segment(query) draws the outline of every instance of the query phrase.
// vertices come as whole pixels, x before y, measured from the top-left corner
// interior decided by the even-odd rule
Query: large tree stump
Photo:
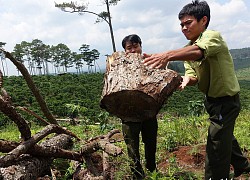
[[[104,84],[100,106],[105,109],[110,113],[115,115],[125,121],[130,121],[137,122],[155,117],[158,113],[160,109],[169,96],[175,91],[180,84],[182,79],[180,75],[176,72],[172,70],[168,69],[152,69],[142,64],[143,59],[141,55],[136,53],[132,53],[126,54],[123,52],[117,52],[107,58],[107,67],[106,72],[104,78]]]

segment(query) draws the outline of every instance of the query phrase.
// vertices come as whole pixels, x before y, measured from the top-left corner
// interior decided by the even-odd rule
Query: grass
[[[9,125],[5,125],[5,126],[0,128],[1,139],[3,139],[13,141],[19,142],[20,140],[20,133],[16,125],[14,124],[7,124]],[[31,130],[31,134],[33,135],[40,131],[43,127],[39,126],[34,124],[33,126],[32,124]]]
[[[241,148],[246,150],[250,150],[250,138],[249,140],[250,135],[249,126],[250,128],[249,115],[250,114],[249,110],[245,110],[247,109],[244,110],[243,109],[239,115],[238,119],[236,120],[235,131],[234,129],[234,134],[236,137],[238,141],[241,146]]]
[[[198,117],[196,116],[175,116],[165,113],[159,117],[158,122],[159,129],[158,130],[158,140],[156,161],[159,163],[166,157],[166,152],[172,151],[179,146],[193,146],[192,153],[198,152],[199,144],[206,144],[206,139],[208,124],[208,120],[207,122],[208,115],[204,114]],[[196,172],[191,172],[182,167],[179,167],[176,161],[175,157],[168,157],[169,167],[166,169],[154,173],[147,172],[147,180],[163,180],[176,179],[177,175],[179,179],[203,179],[203,174]],[[250,110],[245,109],[241,111],[236,123],[234,133],[242,148],[248,157],[250,156],[248,152],[250,149],[250,141],[249,137],[250,135],[249,128],[250,124],[249,119]],[[106,134],[109,130],[108,128],[102,131],[100,125],[89,125],[83,124],[78,126],[74,126],[67,124],[61,124],[84,140],[97,136],[101,134]],[[130,174],[129,164],[129,160],[127,156],[125,143],[123,142],[117,142],[116,145],[124,149],[124,154],[118,157],[111,157],[110,160],[115,165],[116,173],[116,179],[119,179]],[[20,134],[16,126],[12,124],[10,124],[5,127],[0,129],[1,139],[9,140],[18,142]],[[72,169],[70,161],[66,160],[57,159],[54,163],[65,176],[60,179],[65,179],[66,175],[72,173]],[[106,127],[111,127],[121,129],[121,125],[119,120],[114,118],[111,125]],[[31,124],[32,135],[33,135],[45,127]],[[143,144],[140,147],[142,164],[145,164]],[[77,150],[80,148],[81,144],[76,144],[74,149]]]
[[[250,70],[250,66],[249,68],[240,69],[239,71],[236,71],[236,75],[239,81],[240,80],[250,80],[250,72],[249,74]]]

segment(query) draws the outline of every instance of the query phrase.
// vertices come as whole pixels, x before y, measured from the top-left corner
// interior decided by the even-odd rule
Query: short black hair
[[[128,42],[135,43],[139,43],[141,47],[142,42],[140,37],[139,36],[135,34],[133,34],[126,36],[122,41],[122,46],[125,50],[126,46],[127,41]]]
[[[198,22],[205,16],[206,16],[208,21],[207,20],[206,28],[208,27],[210,20],[210,8],[206,1],[193,0],[192,3],[185,5],[179,13],[178,18],[180,19],[184,17],[186,15],[194,16],[197,20]]]

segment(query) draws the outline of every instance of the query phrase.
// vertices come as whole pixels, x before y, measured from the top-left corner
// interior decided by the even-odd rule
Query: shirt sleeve
[[[220,52],[221,47],[222,43],[222,38],[219,32],[215,31],[206,31],[201,35],[200,39],[199,37],[194,44],[196,45],[203,50],[204,50],[204,59],[209,56],[213,56],[219,52]]]
[[[191,66],[187,61],[184,62],[185,72],[185,76],[193,77],[197,78],[196,72],[194,70]]]

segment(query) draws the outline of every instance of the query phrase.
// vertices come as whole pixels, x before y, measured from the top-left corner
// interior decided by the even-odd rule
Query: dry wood
[[[51,123],[49,123],[41,117],[34,112],[25,107],[18,106],[17,108],[30,114],[38,119],[44,123],[44,124],[48,125]]]
[[[113,136],[116,134],[120,134],[121,133],[119,129],[114,129],[110,131],[110,133],[109,131],[107,135],[103,135],[97,136],[93,138],[91,138],[86,142],[90,142],[102,139],[108,140],[108,141],[112,140],[113,142],[112,137]]]
[[[110,168],[109,155],[111,155],[115,157],[123,153],[121,148],[118,147],[110,143],[112,137],[116,134],[120,133],[120,130],[116,129],[112,130],[108,134],[95,137],[88,140],[86,145],[82,146],[81,150],[81,154],[83,154],[86,163],[90,174],[86,170],[77,168],[75,175],[74,173],[74,179],[108,179],[110,176],[110,172],[109,174]],[[98,172],[98,169],[94,166],[96,166],[92,161],[92,153],[98,150],[103,150],[102,157],[102,174],[100,174],[100,169]]]
[[[33,137],[22,143],[13,150],[6,155],[2,157],[0,157],[0,167],[5,167],[11,165],[12,162],[16,159],[22,154],[24,154],[38,142],[48,135],[52,133],[56,133],[60,134],[62,133],[67,134],[73,137],[75,137],[79,139],[76,135],[73,134],[69,131],[57,125],[52,124],[47,126],[44,129],[35,135]]]
[[[102,150],[110,155],[114,156],[118,156],[118,155],[122,154],[122,149],[118,147],[113,144],[110,143],[110,140],[112,136],[118,133],[120,133],[120,130],[116,129],[115,129],[111,131],[106,135],[97,136],[97,137],[89,139],[86,144],[81,147],[81,154],[90,154],[98,150]]]
[[[47,157],[35,157],[25,154],[20,156],[16,159],[15,160],[13,164],[7,167],[1,167],[0,170],[0,179],[5,180],[23,180],[21,179],[29,180],[33,180],[50,172],[50,166],[53,160],[53,158]],[[61,148],[65,149],[70,147],[72,145],[72,141],[70,136],[63,134],[56,136],[42,143],[41,142],[41,146],[46,147],[50,147]]]
[[[41,109],[44,114],[44,115],[50,122],[50,123],[54,124],[58,124],[56,120],[49,110],[45,101],[40,93],[39,89],[37,88],[32,79],[28,71],[24,65],[19,61],[14,58],[10,53],[6,51],[2,48],[0,48],[0,52],[1,51],[5,54],[5,58],[6,57],[11,60],[11,61],[17,68],[22,74],[27,83],[28,86],[34,95],[37,101],[40,106]]]
[[[37,167],[45,169],[41,166],[44,163],[48,164],[51,163],[44,160],[44,157],[49,158],[64,158],[74,160],[82,162],[84,158],[87,168],[87,170],[78,169],[76,173],[78,178],[82,176],[83,180],[87,177],[94,179],[98,178],[107,179],[110,174],[105,171],[109,171],[109,159],[108,155],[116,156],[122,154],[122,149],[110,143],[109,141],[112,136],[121,132],[118,130],[112,130],[106,135],[99,136],[88,141],[87,144],[83,145],[80,152],[76,152],[63,149],[52,143],[59,143],[56,141],[61,141],[61,139],[54,140],[49,144],[43,145],[44,144],[38,145],[35,144],[31,149],[31,145],[26,152],[28,154],[32,155],[33,158],[29,159],[25,158],[25,160],[32,164],[33,163],[42,164]],[[28,148],[26,147],[22,147],[24,143],[20,144],[15,142],[9,141],[0,140],[0,151],[3,152],[16,151],[15,156],[12,156],[11,161],[6,161],[1,163],[4,167],[4,172],[9,170],[9,167],[5,167],[10,164],[10,166],[14,164],[21,159],[22,163],[23,163],[30,168],[30,166],[22,159],[23,155],[17,156],[23,148]],[[102,158],[103,166],[102,164],[103,169],[102,171],[98,170],[95,165],[92,161],[92,153],[93,153],[99,150],[103,150],[103,160]],[[39,139],[49,133],[47,132],[52,132],[53,127],[58,125],[50,125],[42,131],[41,131],[39,135],[33,137],[34,141],[33,144],[39,141]],[[19,166],[15,168],[24,168]],[[14,160],[13,157],[18,157]],[[32,143],[26,143],[30,145]],[[29,157],[26,154],[25,157]],[[1,146],[5,146],[4,148]],[[22,152],[24,153],[24,149]],[[22,171],[18,173],[22,173]]]
[[[22,139],[25,140],[29,139],[31,136],[31,132],[29,127],[25,120],[23,119],[19,113],[17,113],[14,107],[15,106],[12,106],[11,98],[2,86],[3,84],[3,75],[1,71],[0,72],[0,87],[1,91],[0,100],[0,110],[14,122],[16,123],[21,134]]]
[[[9,152],[16,148],[20,143],[17,142],[4,140],[0,139],[0,152],[4,153],[8,153]]]
[[[5,101],[5,100],[1,95],[0,98],[0,110],[13,121],[17,125],[19,130],[21,134],[22,139],[24,140],[28,140],[31,136],[31,132],[29,127],[25,120],[16,110],[11,104],[9,101]]]
[[[113,114],[126,121],[140,121],[151,118],[155,117],[164,103],[167,99],[177,88],[180,84],[182,79],[180,75],[174,71],[169,69],[152,69],[146,66],[144,66],[142,62],[143,60],[140,54],[134,53],[126,54],[122,52],[117,52],[108,58],[107,63],[107,70],[105,74],[103,91],[100,106],[105,109],[112,114]]]
[[[80,161],[82,161],[82,156],[88,154],[90,154],[98,150],[102,150],[108,154],[114,156],[114,157],[119,155],[122,154],[122,149],[106,141],[100,140],[101,141],[96,141],[91,143],[85,144],[87,145],[82,146],[81,151],[80,153],[66,150],[55,147],[43,147],[39,145],[34,145],[34,147],[27,150],[26,153],[36,156],[44,156],[49,157],[62,158]],[[7,153],[18,147],[20,144],[16,142],[15,142],[0,140],[0,152]],[[7,164],[7,160],[5,163]],[[12,157],[11,160],[13,161]],[[4,158],[5,159],[8,157]]]
[[[34,147],[29,149],[28,148],[27,154],[32,154],[30,155],[41,157],[39,156],[48,157],[61,158],[75,160],[81,162],[82,162],[82,154],[81,154],[78,152],[71,151],[67,150],[52,146],[53,147],[46,147],[39,145],[34,145]],[[16,142],[3,140],[0,140],[0,152],[4,153],[8,153],[14,149],[20,144]]]
[[[87,169],[90,173],[91,174],[95,177],[101,176],[101,172],[99,172],[97,168],[93,162],[91,158],[92,155],[88,154],[87,154],[83,156],[84,158],[86,163]],[[84,169],[82,170],[85,172],[88,172],[84,170],[86,169]],[[81,169],[78,170],[81,171]]]
[[[109,171],[110,170],[109,155],[105,152],[103,152],[103,179],[106,180],[108,179]]]

